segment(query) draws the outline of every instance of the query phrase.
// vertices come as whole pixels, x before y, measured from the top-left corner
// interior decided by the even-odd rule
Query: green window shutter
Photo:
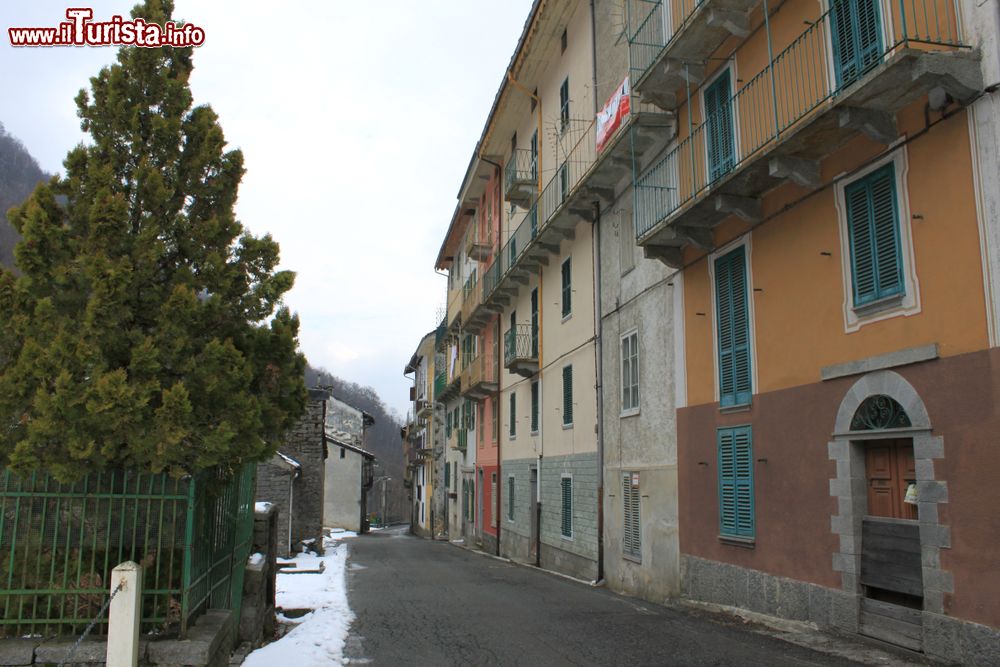
[[[752,394],[747,272],[744,247],[740,247],[715,261],[717,332],[718,341],[720,405],[724,407],[749,404]]]
[[[561,477],[561,534],[565,537],[572,537],[573,531],[572,511],[573,507],[572,496],[572,477]]]
[[[450,474],[451,470],[451,465],[446,463],[445,468],[444,483],[446,488],[450,488],[451,484],[451,476]]]
[[[537,381],[531,383],[531,432],[538,432],[539,428],[539,385]]]
[[[562,264],[561,268],[562,290],[562,316],[566,317],[570,315],[572,306],[571,263],[571,259],[567,258]]]
[[[573,387],[572,383],[573,375],[573,370],[571,365],[564,367],[562,372],[563,396],[563,425],[569,425],[573,423]]]
[[[727,69],[705,90],[704,97],[707,147],[709,164],[709,182],[713,182],[732,169],[734,162],[734,133],[731,97],[730,73]]]
[[[561,130],[565,130],[569,123],[570,111],[570,104],[568,78],[566,78],[560,86],[560,110]]]
[[[855,307],[904,293],[899,217],[893,164],[889,163],[866,177],[847,186],[845,191]]]
[[[750,426],[733,428],[719,429],[717,436],[718,454],[718,478],[720,534],[731,536],[751,538],[755,536],[755,518],[752,458],[752,435]]]
[[[512,391],[509,397],[509,433],[510,437],[514,437],[516,434],[516,396]]]

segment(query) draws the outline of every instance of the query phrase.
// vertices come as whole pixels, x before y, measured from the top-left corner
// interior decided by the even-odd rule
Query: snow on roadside
[[[280,639],[250,653],[242,665],[246,667],[270,667],[276,665],[295,665],[299,667],[338,665],[343,664],[343,650],[350,625],[354,618],[348,604],[346,588],[346,569],[347,545],[339,540],[357,535],[349,531],[339,531],[323,539],[326,555],[321,557],[314,554],[297,554],[294,561],[298,570],[318,570],[323,566],[323,572],[290,574],[280,572],[277,576],[276,605],[286,610],[297,609],[313,609],[310,613],[295,619],[279,617],[280,622],[294,624],[294,628]]]

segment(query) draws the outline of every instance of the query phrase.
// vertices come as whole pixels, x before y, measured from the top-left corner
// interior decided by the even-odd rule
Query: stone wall
[[[322,555],[322,539],[324,492],[324,462],[326,455],[324,440],[324,422],[327,399],[327,393],[311,390],[306,412],[285,438],[281,451],[299,462],[302,468],[295,484],[292,524],[292,549],[297,549],[300,543],[307,543],[310,549]]]
[[[265,511],[256,513],[254,519],[254,533],[251,553],[264,556],[259,562],[248,562],[245,572],[241,615],[239,629],[239,638],[241,642],[248,642],[254,647],[260,646],[262,642],[273,637],[275,630],[275,612],[277,537],[277,508],[271,507]]]
[[[275,512],[275,516],[277,539],[276,549],[278,554],[285,558],[290,554],[289,535],[289,490],[296,491],[292,487],[296,470],[282,461],[279,456],[275,456],[270,460],[258,466],[256,493],[255,497],[258,502],[266,502],[271,504]]]

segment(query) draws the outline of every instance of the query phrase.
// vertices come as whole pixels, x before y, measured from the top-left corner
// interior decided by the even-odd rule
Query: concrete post
[[[142,588],[142,567],[135,562],[127,561],[116,566],[112,573],[110,588],[113,598],[110,605],[107,647],[107,667],[137,667],[138,662]],[[114,593],[120,584],[122,589]]]

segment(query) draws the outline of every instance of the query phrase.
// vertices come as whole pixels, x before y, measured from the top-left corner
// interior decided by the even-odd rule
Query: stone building
[[[324,460],[327,456],[324,429],[327,403],[330,399],[329,393],[314,388],[310,393],[306,411],[286,437],[278,453],[270,460],[258,467],[258,474],[256,498],[258,502],[269,502],[276,506],[278,515],[278,553],[285,554],[300,551],[304,546],[322,554],[322,540],[324,493]]]

